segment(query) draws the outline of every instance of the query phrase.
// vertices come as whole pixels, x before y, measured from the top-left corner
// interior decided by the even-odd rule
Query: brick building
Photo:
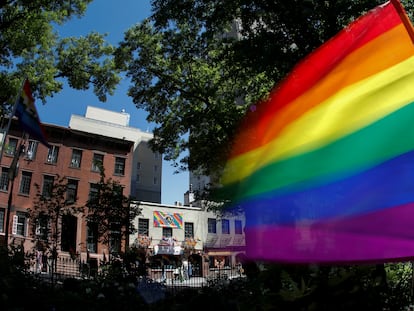
[[[34,248],[30,228],[35,225],[28,217],[27,209],[32,208],[38,190],[35,184],[39,185],[40,192],[58,177],[64,177],[67,183],[67,199],[74,201],[77,206],[85,206],[91,192],[100,179],[100,170],[96,164],[102,161],[106,177],[118,182],[122,185],[124,195],[129,196],[131,192],[131,170],[134,142],[53,125],[44,124],[50,146],[49,148],[34,140],[26,140],[24,151],[19,160],[18,171],[12,188],[9,182],[9,172],[14,153],[22,137],[17,121],[13,120],[11,127],[6,138],[1,160],[0,185],[0,236],[4,236],[7,229],[9,233],[9,243],[23,245],[27,253]],[[83,215],[66,215],[60,219],[61,236],[58,250],[60,255],[68,255],[69,251],[74,252],[81,258],[86,258],[87,248],[90,252],[90,258],[100,259],[104,254],[108,255],[109,251],[107,246],[97,243],[96,235],[90,230]],[[10,204],[10,228],[6,228],[7,208]],[[11,205],[9,202],[11,192]]]

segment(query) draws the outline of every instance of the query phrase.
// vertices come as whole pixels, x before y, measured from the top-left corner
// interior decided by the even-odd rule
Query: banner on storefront
[[[168,213],[160,211],[154,211],[153,215],[154,217],[154,227],[160,227],[173,228],[182,229],[183,225],[183,222],[182,215],[178,213]]]

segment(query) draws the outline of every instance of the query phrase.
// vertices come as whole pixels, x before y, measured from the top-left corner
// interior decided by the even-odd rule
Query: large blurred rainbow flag
[[[233,206],[244,210],[246,215],[246,238],[247,254],[250,258],[295,263],[338,263],[381,262],[414,258],[414,48],[412,38],[413,28],[399,1],[391,1],[375,8],[355,21],[299,63],[281,84],[272,91],[268,100],[258,104],[249,113],[240,128],[241,132],[235,140],[233,150],[222,177],[222,190],[231,197]]]

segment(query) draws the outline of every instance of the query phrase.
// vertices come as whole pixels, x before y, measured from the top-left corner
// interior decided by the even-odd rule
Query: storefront
[[[174,278],[174,274],[177,274],[177,270],[181,269],[182,265],[182,260],[183,250],[181,246],[171,237],[167,238],[164,238],[157,244],[153,246],[153,252],[149,259],[149,268],[148,270],[150,278],[157,280],[157,279]]]

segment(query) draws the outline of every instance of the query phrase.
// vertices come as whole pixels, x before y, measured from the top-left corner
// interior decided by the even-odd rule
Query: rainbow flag
[[[413,29],[400,2],[392,1],[377,7],[355,21],[299,63],[281,84],[271,92],[269,99],[253,107],[242,124],[222,177],[222,192],[230,196],[233,207],[242,208],[246,216],[246,244],[248,257],[258,259],[294,263],[336,263],[381,262],[392,260],[405,260],[414,256],[414,47],[412,39]]]
[[[173,228],[182,229],[183,227],[183,219],[181,214],[179,213],[171,213],[159,211],[154,211],[153,214],[153,223],[154,227],[160,227]]]
[[[17,104],[15,115],[19,120],[20,128],[34,138],[38,140],[46,146],[50,147],[47,141],[47,137],[40,121],[31,91],[29,81],[26,79],[23,85],[22,92]]]

